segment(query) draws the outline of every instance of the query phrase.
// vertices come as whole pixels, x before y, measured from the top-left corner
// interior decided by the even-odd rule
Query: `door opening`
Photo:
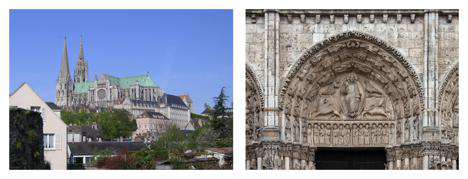
[[[341,169],[345,170],[362,169],[385,169],[386,156],[384,148],[322,148],[318,148],[315,155],[316,167],[318,169]]]

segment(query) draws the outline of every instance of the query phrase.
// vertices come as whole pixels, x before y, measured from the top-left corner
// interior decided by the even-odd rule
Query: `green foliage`
[[[10,142],[10,157],[10,169],[50,169],[50,164],[44,161],[43,148],[43,120],[40,113],[17,108],[13,109],[10,109],[10,138],[9,136]]]
[[[121,137],[129,137],[137,128],[136,121],[130,119],[130,115],[127,111],[123,110],[115,110],[111,111],[97,113],[79,112],[75,112],[61,111],[61,117],[64,122],[69,125],[71,124],[83,126],[87,126],[91,125],[95,123],[101,128],[103,133],[103,137],[105,140],[109,140]]]
[[[215,142],[218,137],[218,135],[212,128],[208,127],[203,127],[195,130],[188,138],[188,148],[189,148],[195,151],[201,151],[202,149],[215,146]]]
[[[133,131],[137,130],[137,125],[135,120],[131,120],[129,117],[130,115],[127,111],[123,110],[115,110],[111,112],[101,112],[96,114],[96,121],[98,125],[102,130],[104,139],[109,140],[116,138],[123,137],[129,137]]]
[[[202,115],[193,113],[191,113],[191,119],[207,119],[210,117]]]
[[[144,150],[140,151],[129,153],[126,168],[129,169],[153,169],[155,168],[155,164],[154,159],[155,158],[153,153],[148,150]]]
[[[212,117],[210,121],[210,127],[218,134],[218,138],[216,141],[216,146],[219,147],[232,147],[233,125],[233,121],[231,113],[227,111],[229,109],[226,105],[227,99],[228,101],[228,96],[225,95],[224,90],[224,86],[221,90],[220,94],[216,97],[215,98],[215,105],[211,114]]]
[[[160,136],[160,138],[152,143],[150,148],[158,160],[167,160],[173,158],[179,158],[183,156],[184,152],[187,148],[187,144],[186,139],[182,131],[175,126],[171,126],[164,134]]]
[[[74,124],[75,125],[84,126],[88,126],[93,124],[93,122],[96,122],[94,113],[81,112],[77,112],[61,111],[61,117],[64,122],[68,125]]]
[[[213,111],[212,107],[208,104],[206,102],[204,105],[205,110],[204,110],[208,115],[212,115],[211,114]]]

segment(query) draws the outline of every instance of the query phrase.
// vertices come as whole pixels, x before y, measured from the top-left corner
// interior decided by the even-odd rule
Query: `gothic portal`
[[[247,158],[246,169],[457,169],[458,151],[458,10],[398,10],[391,11],[371,10],[365,11],[341,10],[247,10],[246,123]]]

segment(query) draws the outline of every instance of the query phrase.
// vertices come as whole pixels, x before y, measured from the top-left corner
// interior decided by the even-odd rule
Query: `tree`
[[[81,112],[62,111],[61,112],[61,117],[65,124],[66,123],[68,125],[72,125],[70,124],[82,126],[92,125],[93,122],[95,122],[95,117],[94,113],[82,112]]]
[[[232,121],[232,115],[228,112],[229,108],[225,105],[228,100],[228,96],[224,93],[225,88],[224,86],[221,90],[220,94],[216,97],[214,99],[215,105],[214,105],[212,113],[211,112],[212,117],[210,121],[210,125],[213,130],[217,133],[219,137],[217,141],[217,146],[219,147],[223,147],[232,146]]]
[[[204,110],[205,108],[204,113],[205,113],[209,115],[211,115],[211,114],[213,110],[211,106],[209,104],[205,103],[204,104]]]
[[[9,121],[10,133],[10,147],[9,145],[10,155],[9,157],[10,161],[10,169],[50,169],[50,165],[44,160],[43,141],[43,120],[40,113],[17,108],[13,109],[10,109],[10,117]]]
[[[188,148],[189,148],[195,151],[200,151],[206,148],[215,146],[215,140],[220,137],[218,135],[212,128],[204,126],[206,127],[197,128],[193,133],[192,132],[188,138]]]
[[[129,118],[129,114],[127,111],[123,110],[115,110],[111,112],[103,112],[97,113],[96,118],[97,125],[102,129],[104,139],[109,140],[121,137],[127,137],[131,136],[132,132],[136,130],[137,128],[136,121],[132,120]]]

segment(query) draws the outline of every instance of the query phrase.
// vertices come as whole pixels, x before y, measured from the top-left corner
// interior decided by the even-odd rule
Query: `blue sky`
[[[230,96],[229,105],[231,104],[233,84],[232,79],[233,39],[232,10],[226,10],[10,10],[10,94],[22,83],[27,82],[45,101],[55,101],[55,84],[59,71],[65,36],[68,42],[68,56],[72,78],[77,61],[81,34],[84,39],[84,55],[89,67],[89,79],[94,81],[95,75],[108,74],[119,77],[139,75],[149,73],[154,82],[166,92],[177,95],[190,94],[194,103],[194,112],[199,113],[203,110],[203,103],[213,104],[213,97],[218,95],[222,87],[226,86],[226,93]]]

